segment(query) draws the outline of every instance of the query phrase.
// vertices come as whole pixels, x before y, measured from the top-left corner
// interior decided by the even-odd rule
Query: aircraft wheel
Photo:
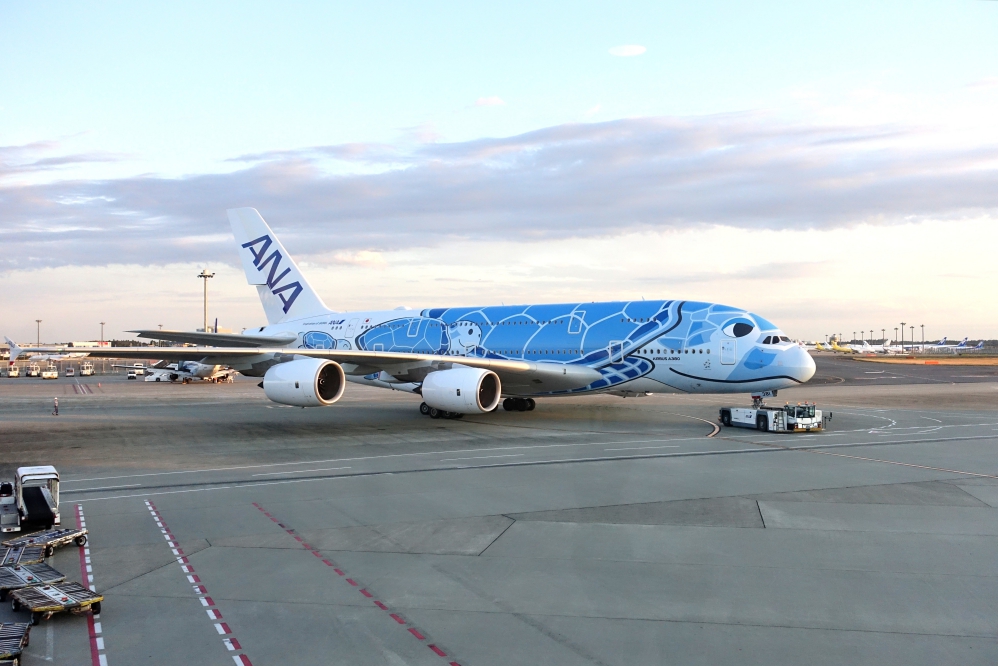
[[[532,411],[536,408],[536,403],[534,399],[527,398],[526,401],[526,406],[527,404],[526,410],[528,411]]]
[[[429,415],[430,411],[430,407],[424,402],[420,405],[419,409],[421,414],[424,415]]]
[[[502,401],[503,410],[508,411],[514,411],[515,407],[514,399],[510,398],[507,398]]]
[[[445,414],[442,411],[431,407],[429,410],[429,416],[434,419],[439,419]]]

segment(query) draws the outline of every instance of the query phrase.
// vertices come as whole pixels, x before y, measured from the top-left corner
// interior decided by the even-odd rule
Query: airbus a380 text
[[[275,402],[303,407],[331,405],[341,398],[347,381],[422,395],[422,410],[432,415],[482,413],[494,410],[504,397],[506,409],[533,409],[535,398],[604,393],[631,396],[667,390],[695,393],[767,392],[799,385],[812,377],[816,368],[810,355],[765,318],[736,307],[699,301],[669,300],[441,308],[337,312],[326,307],[262,217],[252,207],[227,211],[248,282],[257,287],[269,324],[237,334],[149,330],[136,332],[140,337],[199,344],[195,347],[158,348],[155,355],[168,360],[227,366],[249,376],[262,377],[265,394]],[[147,358],[149,348],[116,348],[91,351],[91,356]]]

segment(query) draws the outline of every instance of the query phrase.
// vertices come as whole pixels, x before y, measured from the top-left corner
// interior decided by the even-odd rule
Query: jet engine
[[[426,404],[441,411],[459,413],[483,413],[492,411],[498,405],[501,394],[501,384],[498,376],[489,370],[466,367],[430,372],[425,378],[422,385],[422,397]]]
[[[263,380],[263,388],[266,395],[272,401],[283,404],[302,407],[327,406],[336,402],[343,394],[346,382],[344,371],[339,364],[327,360],[307,358],[278,364],[268,369]]]

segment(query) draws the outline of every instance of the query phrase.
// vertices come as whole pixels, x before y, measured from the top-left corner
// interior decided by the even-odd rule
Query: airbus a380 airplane
[[[808,381],[816,371],[813,359],[772,323],[742,309],[714,303],[674,300],[444,308],[339,313],[326,307],[259,213],[251,207],[227,211],[248,282],[257,287],[269,324],[234,335],[153,330],[135,332],[141,337],[213,346],[156,349],[156,357],[174,361],[191,360],[210,365],[226,365],[246,375],[263,378],[262,386],[268,398],[279,403],[303,407],[332,405],[342,396],[347,381],[422,395],[421,411],[432,416],[490,412],[505,398],[504,407],[510,410],[534,409],[534,398],[602,393],[630,396],[665,390],[698,393],[757,392],[787,388]],[[145,358],[149,348],[115,348],[91,351],[92,356]]]

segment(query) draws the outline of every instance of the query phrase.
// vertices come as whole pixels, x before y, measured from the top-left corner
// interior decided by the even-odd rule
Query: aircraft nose
[[[786,358],[784,362],[784,366],[792,377],[802,383],[806,382],[814,376],[816,369],[815,361],[805,349],[796,346],[785,351]]]

